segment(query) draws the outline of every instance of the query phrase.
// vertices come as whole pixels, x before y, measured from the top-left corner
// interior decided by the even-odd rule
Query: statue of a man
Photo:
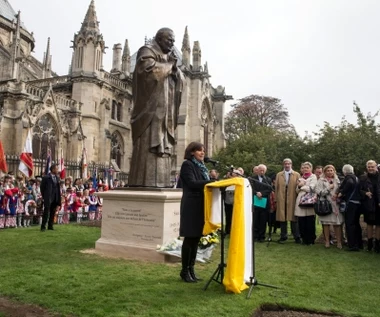
[[[133,75],[133,97],[134,105],[131,120],[133,150],[129,178],[129,186],[160,187],[170,187],[171,156],[175,140],[175,131],[177,124],[178,112],[181,101],[181,95],[183,83],[183,76],[177,65],[177,57],[174,52],[175,35],[170,28],[162,28],[157,33],[153,41],[140,48],[137,54],[135,69]]]

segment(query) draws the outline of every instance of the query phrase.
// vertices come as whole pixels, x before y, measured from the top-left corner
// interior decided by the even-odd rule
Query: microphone
[[[219,161],[213,159],[208,157],[205,157],[204,160],[205,163],[211,163],[215,165],[220,163],[219,162]]]

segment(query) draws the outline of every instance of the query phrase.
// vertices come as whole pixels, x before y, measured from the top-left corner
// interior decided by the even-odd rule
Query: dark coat
[[[361,200],[359,186],[359,179],[353,174],[347,174],[344,179],[340,186],[339,191],[342,195],[342,199],[347,202],[351,196],[351,200],[359,201]]]
[[[362,211],[365,212],[374,212],[380,209],[378,205],[378,183],[380,179],[379,174],[380,173],[377,173],[373,175],[369,174],[365,174],[360,177],[360,191],[362,207]],[[371,192],[373,194],[372,198],[369,198],[366,194],[367,192]]]
[[[201,237],[202,235],[204,224],[204,186],[211,181],[205,179],[199,168],[190,160],[185,160],[181,166],[180,175],[181,185],[183,189],[183,194],[181,202],[180,219],[180,236],[185,237]]]
[[[44,205],[45,207],[49,207],[53,202],[57,203],[57,205],[61,205],[61,201],[60,192],[61,194],[60,185],[60,180],[59,176],[56,176],[57,182],[55,186],[51,173],[47,175],[43,176],[40,187],[42,197],[44,201]]]
[[[272,183],[272,179],[267,176],[266,175],[262,176],[262,182],[260,182],[258,174],[253,176],[248,178],[252,187],[253,195],[256,195],[257,192],[259,192],[263,195],[261,196],[268,199],[267,200],[266,208],[263,209],[268,209],[270,206],[270,194],[271,194],[273,190]],[[260,207],[256,207],[254,208],[258,208]],[[262,209],[264,208],[259,208]]]

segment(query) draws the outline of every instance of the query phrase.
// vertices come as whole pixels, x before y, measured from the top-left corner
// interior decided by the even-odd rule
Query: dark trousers
[[[303,244],[310,245],[310,244],[314,244],[316,237],[316,233],[315,235],[316,230],[315,221],[315,217],[313,214],[312,216],[298,217],[298,221],[300,236],[302,240]]]
[[[226,204],[225,202],[224,206],[225,212],[225,232],[226,234],[230,234],[232,221],[233,205],[234,204]]]
[[[254,239],[257,240],[265,240],[265,236],[267,223],[268,222],[269,212],[268,208],[266,208],[254,207],[254,211],[253,215],[254,219],[253,218],[254,224]]]
[[[42,220],[41,228],[46,228],[46,224],[48,221],[48,228],[52,228],[53,227],[55,214],[58,204],[59,206],[58,202],[53,202],[49,205],[45,205],[44,208],[44,210]]]
[[[349,249],[350,248],[360,248],[363,246],[362,239],[362,232],[360,224],[360,205],[349,202],[347,206],[346,212],[345,215],[345,221],[347,240]]]
[[[198,244],[200,240],[200,237],[185,237],[183,241],[183,243],[181,251],[182,269],[186,269],[190,267],[194,266],[196,258],[198,248]]]
[[[276,211],[272,211],[274,212],[270,212],[268,218],[269,234],[276,231],[280,226],[280,222],[276,221]]]
[[[296,222],[291,221],[291,232],[295,240],[298,240],[300,237],[298,223]],[[288,237],[287,227],[287,223],[286,221],[284,222],[280,222],[281,233],[280,238],[283,239],[287,239]]]

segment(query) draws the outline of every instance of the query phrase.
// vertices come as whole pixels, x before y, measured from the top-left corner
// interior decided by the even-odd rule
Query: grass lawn
[[[197,265],[199,275],[205,280],[201,283],[191,284],[182,283],[179,277],[180,264],[160,264],[104,258],[95,255],[79,253],[84,249],[93,248],[95,242],[100,236],[100,229],[74,225],[56,226],[56,231],[39,232],[38,227],[4,230],[0,231],[0,295],[7,296],[22,302],[35,304],[64,315],[87,316],[129,316],[178,316],[182,317],[227,316],[250,316],[257,307],[265,303],[275,303],[294,307],[337,312],[347,316],[380,316],[379,294],[380,294],[379,254],[345,252],[335,248],[325,249],[323,245],[303,246],[294,244],[292,239],[282,246],[272,242],[268,248],[265,242],[256,244],[256,275],[259,282],[281,286],[281,291],[261,286],[256,286],[250,299],[246,299],[247,290],[240,295],[226,294],[222,285],[212,282],[206,292],[201,289],[216,268],[219,261],[219,249],[214,253],[212,263]]]

